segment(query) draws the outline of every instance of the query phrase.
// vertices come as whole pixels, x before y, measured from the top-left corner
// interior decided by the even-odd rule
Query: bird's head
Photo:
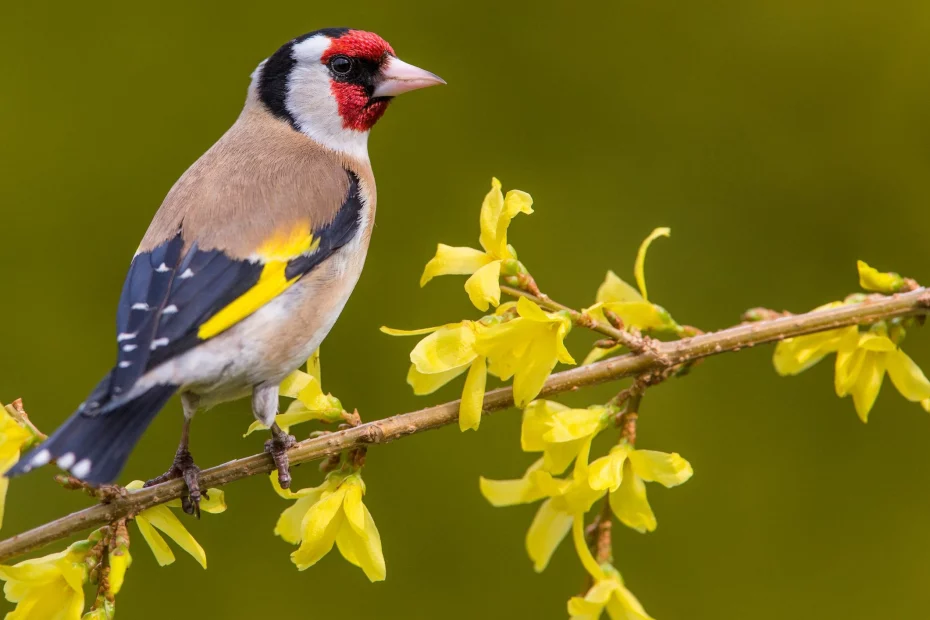
[[[374,33],[342,28],[317,30],[287,43],[260,65],[254,76],[258,97],[271,113],[327,147],[354,155],[367,157],[367,137],[370,130],[383,114],[392,98],[398,94],[446,82],[436,75],[400,60],[387,42]]]

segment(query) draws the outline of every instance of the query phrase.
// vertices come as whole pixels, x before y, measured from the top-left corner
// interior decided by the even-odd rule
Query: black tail
[[[109,483],[115,480],[123,468],[132,450],[155,416],[178,389],[176,385],[157,385],[131,399],[111,403],[88,415],[78,410],[46,440],[19,460],[5,475],[10,477],[27,472],[34,468],[55,460],[59,466],[75,477],[93,484]]]

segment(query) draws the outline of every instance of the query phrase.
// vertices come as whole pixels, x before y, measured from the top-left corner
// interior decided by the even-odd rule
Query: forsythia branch
[[[914,291],[810,313],[779,317],[741,325],[672,342],[656,343],[655,350],[628,354],[550,375],[539,396],[550,395],[640,374],[657,368],[687,363],[704,357],[811,333],[905,316],[921,316],[930,313],[930,289],[920,288]],[[4,562],[57,540],[134,515],[144,510],[180,497],[184,489],[183,480],[173,480],[120,497],[65,516],[0,542],[0,562]],[[459,400],[401,414],[299,442],[289,452],[290,463],[295,464],[318,460],[354,447],[386,443],[408,435],[456,423],[459,415]],[[261,453],[225,463],[201,472],[201,486],[218,487],[249,476],[268,473],[275,468],[271,456]],[[482,410],[487,414],[513,405],[513,388],[506,387],[486,392]],[[506,292],[529,297],[543,306],[579,313],[547,299],[508,287]],[[614,327],[598,324],[596,331],[615,337]]]

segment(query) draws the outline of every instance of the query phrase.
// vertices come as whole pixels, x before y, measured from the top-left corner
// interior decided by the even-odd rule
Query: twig
[[[676,341],[657,344],[658,353],[675,366],[708,356],[811,333],[898,317],[926,315],[930,310],[930,291],[923,288],[911,292],[846,306],[741,325]],[[183,480],[173,480],[70,514],[0,542],[0,563],[87,529],[101,526],[181,496],[184,490]],[[351,448],[387,443],[406,436],[458,422],[459,400],[395,416],[298,442],[288,453],[292,465],[325,458]],[[548,396],[663,368],[664,364],[650,353],[636,354],[631,353],[551,375],[546,382],[540,396]],[[271,455],[261,453],[225,463],[201,472],[201,484],[206,487],[216,487],[253,475],[266,474],[273,469]],[[487,414],[513,405],[513,389],[506,387],[487,392],[482,407]]]
[[[541,307],[554,312],[566,312],[575,324],[589,329],[607,336],[618,345],[624,346],[631,351],[639,353],[648,353],[657,357],[657,352],[650,351],[643,338],[626,331],[616,326],[598,321],[589,315],[578,311],[553,300],[547,296],[542,294],[537,295],[521,289],[505,285],[501,285],[502,292],[515,297],[526,297]]]

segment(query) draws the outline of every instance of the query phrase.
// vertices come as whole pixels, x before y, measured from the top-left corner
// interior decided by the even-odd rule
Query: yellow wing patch
[[[198,328],[198,337],[202,340],[212,338],[250,315],[288,289],[300,276],[287,279],[285,273],[288,262],[293,259],[316,250],[319,244],[319,239],[314,239],[309,224],[285,234],[274,236],[263,244],[256,252],[256,258],[265,263],[258,281],[255,285],[222,309]]]

